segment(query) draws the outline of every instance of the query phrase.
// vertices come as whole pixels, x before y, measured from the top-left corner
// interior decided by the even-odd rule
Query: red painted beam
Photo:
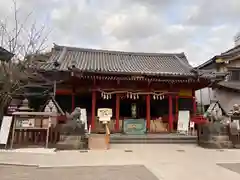
[[[72,90],[70,88],[69,90],[67,89],[63,90],[65,89],[57,89],[56,91],[56,95],[71,95],[72,94]]]

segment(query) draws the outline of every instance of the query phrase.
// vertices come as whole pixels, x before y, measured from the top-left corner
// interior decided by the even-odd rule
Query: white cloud
[[[240,27],[240,23],[238,20],[240,13],[240,5],[239,0],[222,0],[220,4],[218,0],[183,0],[179,1],[167,0],[111,0],[111,4],[109,0],[43,0],[17,0],[22,13],[25,14],[34,10],[34,17],[42,23],[48,17],[48,22],[53,30],[50,40],[58,44],[62,44],[92,48],[104,48],[118,50],[152,52],[185,52],[193,66],[201,63],[233,46],[233,37]],[[1,17],[6,17],[3,15],[9,15],[9,7],[4,0],[0,0],[0,13]]]

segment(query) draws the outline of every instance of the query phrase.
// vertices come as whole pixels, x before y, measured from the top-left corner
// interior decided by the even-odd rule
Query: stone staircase
[[[197,144],[197,137],[195,136],[186,135],[170,134],[155,134],[137,135],[130,135],[116,134],[112,134],[110,137],[110,144]]]

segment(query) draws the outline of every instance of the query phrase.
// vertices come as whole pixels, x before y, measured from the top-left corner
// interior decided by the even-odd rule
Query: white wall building
[[[214,90],[213,92],[212,88],[209,88],[207,87],[196,91],[195,94],[197,103],[200,104],[205,105],[209,105],[211,100],[215,100],[214,94]]]

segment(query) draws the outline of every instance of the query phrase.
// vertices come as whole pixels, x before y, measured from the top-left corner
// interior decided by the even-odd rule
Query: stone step
[[[157,136],[153,136],[135,135],[125,135],[121,136],[112,136],[110,139],[110,143],[113,144],[196,144],[197,142],[197,137],[195,136],[176,136],[168,135],[170,136],[165,135],[161,136],[162,135]]]
[[[197,142],[197,140],[110,140],[110,144],[196,144]]]

